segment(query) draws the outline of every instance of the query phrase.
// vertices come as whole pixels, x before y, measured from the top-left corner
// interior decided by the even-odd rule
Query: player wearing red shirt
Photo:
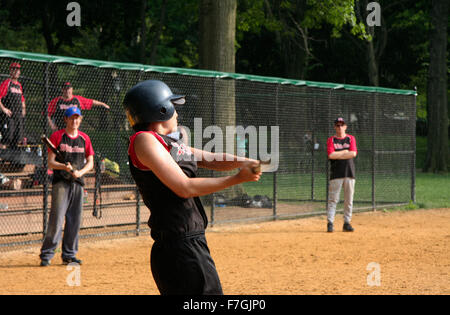
[[[81,260],[77,259],[76,255],[78,251],[78,236],[81,224],[84,186],[83,176],[94,167],[94,153],[90,139],[88,135],[78,130],[82,120],[80,108],[75,107],[71,107],[66,110],[65,116],[66,128],[53,133],[50,140],[63,155],[64,161],[58,160],[52,151],[48,150],[48,166],[54,170],[52,186],[52,201],[48,227],[46,233],[40,254],[41,266],[49,266],[58,245],[62,238],[62,260],[64,264],[73,263],[81,264]],[[62,230],[65,219],[64,237],[62,237]],[[64,176],[63,172],[71,174],[71,176]]]
[[[327,216],[328,223],[327,228],[327,232],[333,232],[333,227],[336,210],[336,206],[339,201],[340,193],[342,186],[344,189],[344,222],[343,231],[348,232],[353,232],[354,230],[350,223],[352,216],[353,199],[355,182],[355,167],[353,159],[357,156],[357,148],[355,138],[351,135],[346,134],[347,125],[342,117],[335,119],[334,126],[336,134],[328,139],[327,144],[327,153],[331,166],[328,203]]]
[[[49,103],[47,111],[47,119],[52,131],[56,131],[65,128],[64,118],[64,114],[66,110],[70,107],[77,107],[83,110],[91,110],[93,106],[98,106],[110,109],[108,105],[102,102],[93,99],[89,99],[82,96],[77,95],[73,95],[73,88],[70,82],[63,83],[62,91],[62,95],[55,98]]]
[[[24,119],[26,112],[25,98],[24,98],[22,86],[18,80],[22,71],[20,71],[21,65],[18,63],[11,63],[9,70],[10,70],[10,77],[1,83],[0,88],[0,132],[2,135],[1,148],[5,149],[7,144],[13,147],[23,141],[24,134]]]

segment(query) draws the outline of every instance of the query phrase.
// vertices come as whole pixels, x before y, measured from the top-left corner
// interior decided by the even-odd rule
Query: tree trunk
[[[166,18],[167,4],[167,0],[163,0],[161,5],[160,18],[158,23],[154,38],[152,42],[150,58],[150,63],[151,65],[156,64],[157,54],[157,50],[163,29],[165,25]]]
[[[367,42],[367,46],[366,50],[367,58],[368,71],[369,81],[371,85],[375,86],[379,86],[379,78],[378,61],[376,57],[375,46],[374,48],[375,34],[374,27],[368,27],[368,31],[372,37],[371,41]]]
[[[236,14],[237,4],[236,0],[202,0],[200,10],[200,51],[199,60],[201,69],[229,72],[235,72],[235,45],[236,23]]]
[[[146,48],[147,36],[146,13],[147,9],[147,0],[141,0],[141,20],[140,39],[140,43],[139,62],[141,63],[145,63],[145,57],[146,53],[145,52]]]
[[[233,73],[235,72],[235,46],[236,24],[237,0],[202,0],[200,7],[200,34],[199,57],[199,66],[201,69]],[[202,99],[209,104],[201,109],[201,116],[203,119],[203,128],[207,127],[209,124],[213,124],[221,128],[223,135],[225,136],[227,126],[236,126],[235,91],[235,82],[232,80],[216,80],[215,85],[215,92],[203,90]],[[231,198],[241,194],[243,191],[241,186],[235,186],[222,192],[227,198]],[[235,139],[224,139],[224,152],[227,140],[235,143]],[[227,175],[227,173],[222,173],[219,175]]]
[[[432,0],[431,19],[432,28],[430,34],[430,62],[428,74],[427,104],[428,134],[428,148],[424,171],[439,172],[448,172],[447,161],[449,156],[448,143],[448,115],[447,92],[447,41],[449,4],[448,0]]]

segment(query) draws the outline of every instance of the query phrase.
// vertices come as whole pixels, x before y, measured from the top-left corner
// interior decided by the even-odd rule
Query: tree
[[[235,72],[235,52],[236,22],[237,0],[201,0],[199,22],[200,32],[199,59],[199,68],[224,72]],[[235,82],[231,80],[219,80],[215,90],[218,92],[213,95],[209,94],[212,91],[204,91],[202,98],[206,100],[210,101],[208,115],[210,119],[207,123],[216,125],[221,129],[224,136],[227,126],[236,126],[235,91]],[[224,192],[229,199],[241,194],[243,191],[241,187],[232,187]],[[225,139],[227,141],[235,141],[235,139]]]
[[[331,26],[326,36],[339,37],[343,28],[349,26],[351,33],[355,36],[367,39],[364,23],[358,22],[354,11],[354,0],[344,0],[340,1],[324,0],[241,0],[239,4],[238,39],[245,43],[238,52],[239,60],[239,66],[251,65],[251,69],[242,71],[256,74],[287,77],[297,79],[306,79],[310,68],[321,62],[317,59],[314,49],[314,44],[324,39],[314,37],[315,31],[327,26]],[[261,54],[261,50],[270,53]]]
[[[427,155],[424,167],[424,171],[439,172],[447,172],[447,160],[449,155],[448,142],[448,108],[447,91],[448,77],[447,56],[448,24],[449,2],[446,0],[432,0],[431,17],[432,27],[430,33],[430,62],[428,74],[427,108],[428,120],[428,148]]]

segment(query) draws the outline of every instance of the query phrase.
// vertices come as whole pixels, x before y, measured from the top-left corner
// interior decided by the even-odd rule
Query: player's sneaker
[[[354,232],[354,228],[352,227],[350,223],[344,223],[343,227],[343,231],[346,232]]]
[[[50,261],[48,260],[41,260],[40,266],[45,267],[50,266]]]
[[[330,221],[327,225],[327,231],[328,233],[332,233],[334,231],[334,227],[332,222],[331,224]]]
[[[69,265],[67,264],[75,263],[79,265],[82,265],[82,261],[74,257],[72,258],[62,258],[63,262],[63,265]]]

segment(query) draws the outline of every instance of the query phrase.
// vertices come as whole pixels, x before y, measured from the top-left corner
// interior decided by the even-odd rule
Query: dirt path
[[[354,215],[355,233],[341,233],[342,217],[337,218],[335,234],[325,233],[326,223],[324,217],[249,224],[216,226],[208,230],[207,239],[226,294],[265,294],[286,295],[309,294],[450,294],[450,209],[365,213]],[[17,251],[0,253],[0,294],[158,294],[149,269],[149,254],[152,242],[148,235],[137,238],[128,238],[103,241],[85,240],[81,241],[79,257],[85,262],[79,271],[60,265],[60,258],[56,256],[51,267],[39,268],[38,247]],[[81,286],[69,286],[68,282],[77,281],[76,274],[80,275]],[[369,286],[377,283],[378,278],[380,286]],[[379,270],[379,278],[374,277]]]

